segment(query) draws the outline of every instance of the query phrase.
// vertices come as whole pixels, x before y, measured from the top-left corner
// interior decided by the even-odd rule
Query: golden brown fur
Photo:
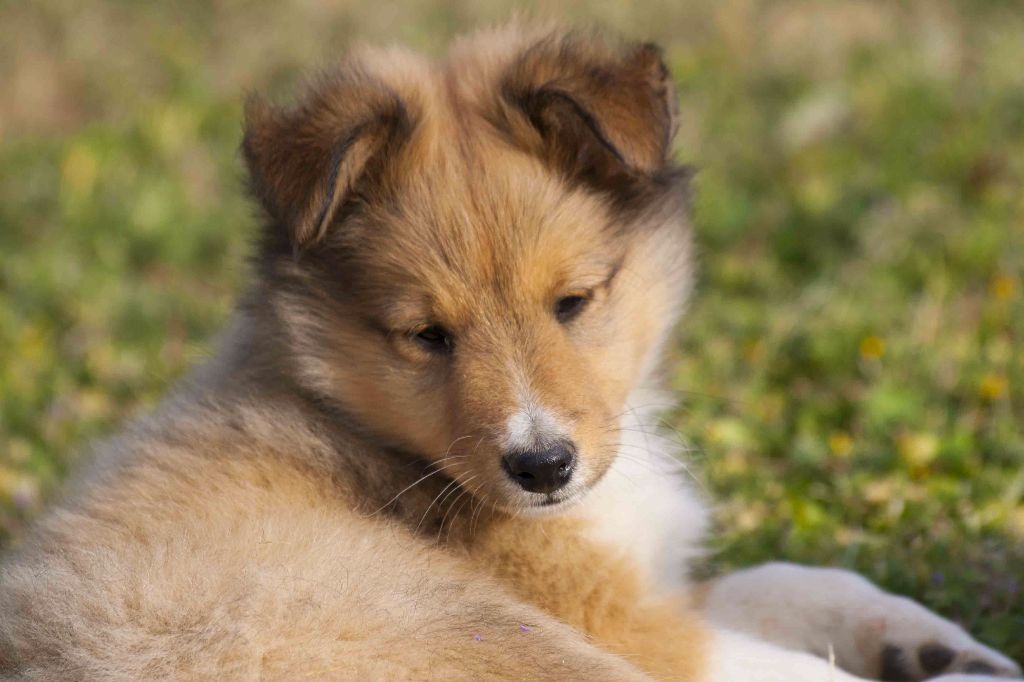
[[[566,510],[603,476],[615,454],[617,421],[627,395],[647,379],[689,283],[684,173],[669,162],[675,100],[659,53],[650,46],[613,44],[594,36],[514,26],[461,41],[441,64],[400,51],[362,51],[317,83],[297,107],[284,112],[255,99],[249,105],[243,150],[268,220],[256,265],[257,277],[217,355],[154,413],[96,451],[96,462],[3,570],[0,597],[0,668],[6,676],[45,679],[253,678],[336,677],[350,679],[644,679],[641,669],[663,679],[694,679],[704,656],[704,627],[675,599],[654,598],[630,561],[589,539],[582,520],[540,515],[542,503]],[[542,500],[518,489],[500,465],[511,418],[538,405],[558,417],[580,460],[572,484]],[[557,311],[574,296],[584,301],[571,318]],[[416,334],[443,328],[442,346]]]

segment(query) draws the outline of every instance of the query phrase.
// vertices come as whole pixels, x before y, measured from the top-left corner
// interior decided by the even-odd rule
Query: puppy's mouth
[[[547,513],[554,513],[574,506],[586,495],[586,490],[572,496],[556,497],[550,497],[540,502],[529,507],[529,509]]]
[[[592,487],[591,485],[577,485],[544,495],[526,493],[529,497],[524,500],[522,494],[515,496],[519,498],[516,503],[502,506],[503,510],[511,513],[529,516],[537,516],[556,515],[577,505],[587,494]]]

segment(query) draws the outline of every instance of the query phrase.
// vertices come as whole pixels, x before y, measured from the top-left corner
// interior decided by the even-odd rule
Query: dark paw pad
[[[942,644],[936,643],[930,643],[922,646],[918,652],[918,660],[924,672],[930,675],[935,675],[945,670],[953,661],[955,657],[955,652],[950,648]]]
[[[908,660],[901,648],[893,645],[884,645],[881,655],[881,664],[880,679],[884,682],[913,682],[915,677],[911,668]]]

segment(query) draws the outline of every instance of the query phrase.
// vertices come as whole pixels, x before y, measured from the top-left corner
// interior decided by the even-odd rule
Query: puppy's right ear
[[[250,97],[245,107],[245,132],[242,148],[255,193],[273,220],[288,230],[293,247],[299,249],[315,244],[322,239],[361,184],[369,181],[408,134],[410,123],[405,106],[395,92],[365,74],[352,72],[323,78],[299,105],[289,110],[275,108],[259,97]]]

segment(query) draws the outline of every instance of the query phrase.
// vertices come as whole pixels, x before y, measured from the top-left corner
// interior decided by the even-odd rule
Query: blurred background
[[[716,500],[718,527],[707,571],[775,558],[850,567],[957,619],[988,642],[1024,660],[1024,32],[1024,2],[745,0],[568,1],[533,5],[492,0],[376,2],[314,0],[111,2],[0,1],[0,547],[15,543],[81,454],[84,444],[154,403],[177,377],[203,357],[246,278],[245,256],[258,219],[245,195],[239,155],[241,100],[251,89],[286,98],[311,70],[332,64],[352,41],[401,42],[437,55],[458,31],[503,19],[515,8],[602,26],[662,44],[677,81],[683,115],[677,155],[700,168],[695,208],[702,278],[668,366],[681,403],[665,412],[666,437],[690,441],[693,475]]]

